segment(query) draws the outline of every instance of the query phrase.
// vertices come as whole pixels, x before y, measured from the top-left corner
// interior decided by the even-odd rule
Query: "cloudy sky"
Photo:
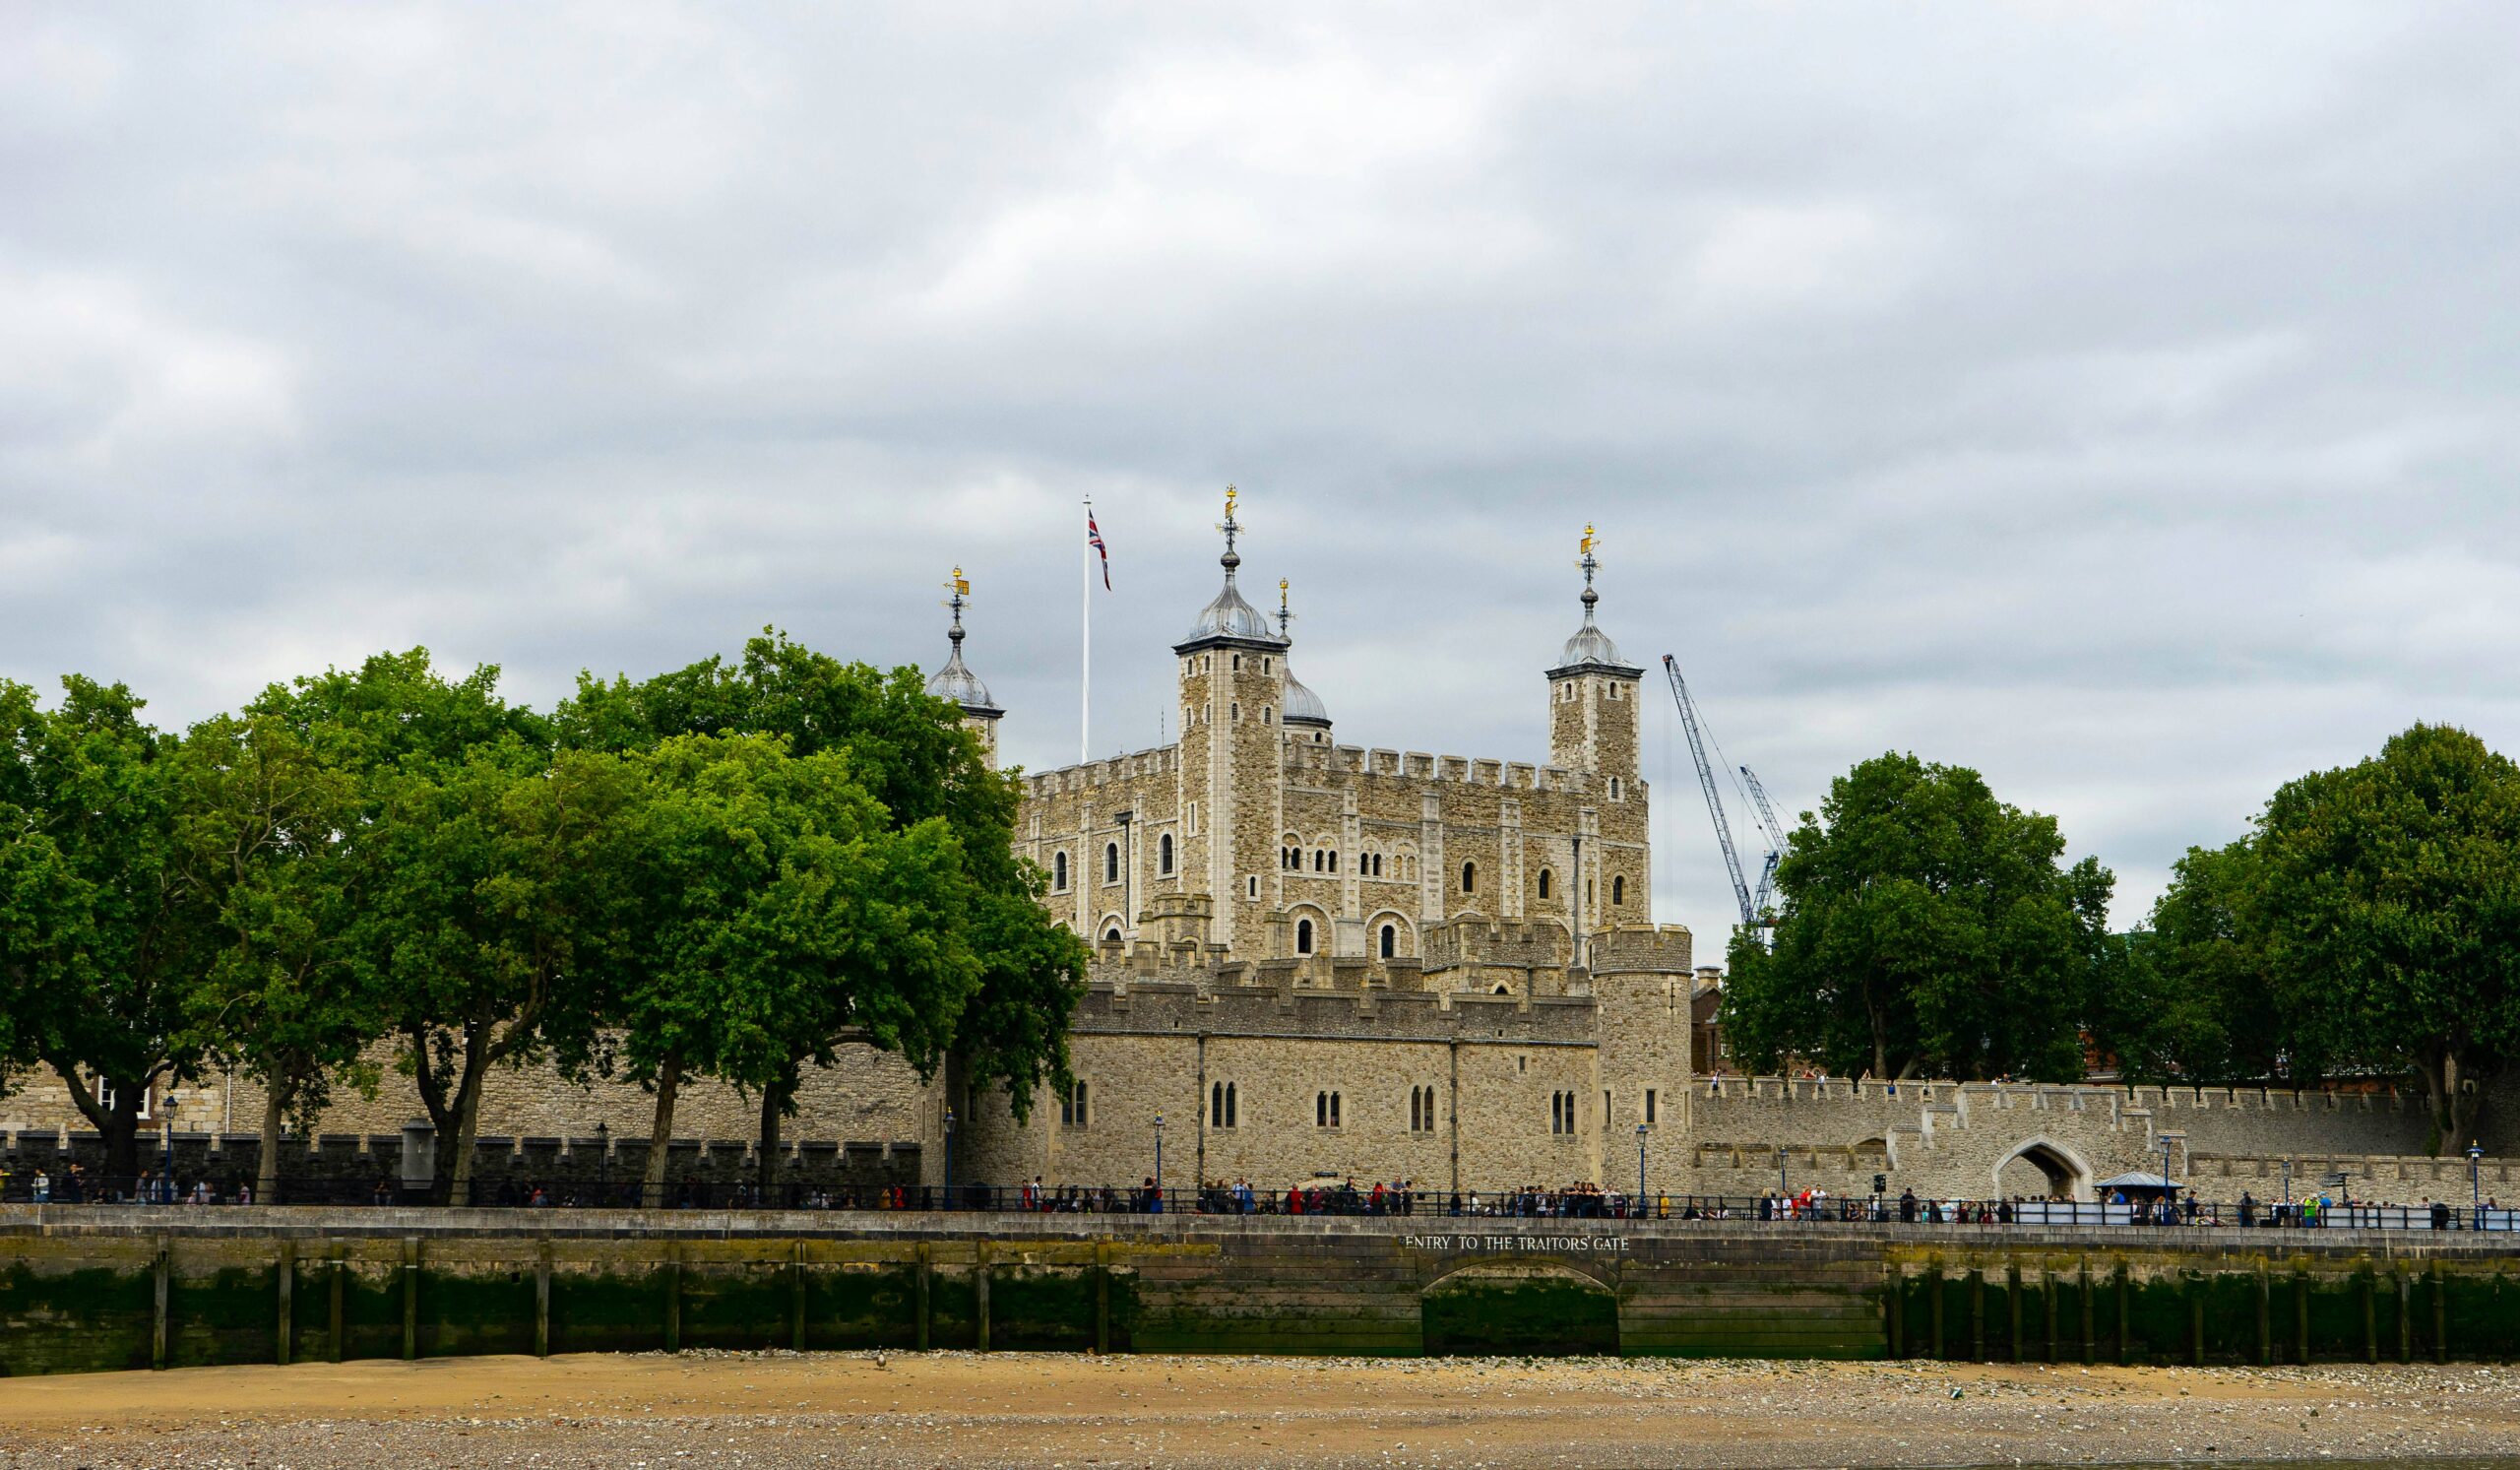
[[[1603,622],[1635,664],[1676,654],[1725,748],[1799,808],[1856,759],[1893,747],[1973,766],[2120,873],[2118,918],[2139,919],[2185,846],[2231,839],[2281,779],[2362,756],[2414,719],[2456,721],[2519,752],[2520,7],[2481,4],[999,7],[72,7],[0,0],[0,675],[49,686],[66,670],[130,680],[170,724],[233,706],[267,680],[415,643],[548,703],[585,668],[647,673],[732,646],[766,622],[850,657],[930,665],[944,653],[939,585],[958,562],[977,584],[970,656],[1005,707],[1009,757],[1040,769],[1077,756],[1079,500],[1095,497],[1117,589],[1096,606],[1095,754],[1154,744],[1170,702],[1167,645],[1213,589],[1222,486],[1242,486],[1253,593],[1292,580],[1299,669],[1354,743],[1524,760],[1544,753],[1544,669],[1577,620],[1575,543],[1587,520],[1603,529]],[[1660,701],[1647,734],[1664,854],[1658,913],[1720,936],[1732,907],[1702,804]]]

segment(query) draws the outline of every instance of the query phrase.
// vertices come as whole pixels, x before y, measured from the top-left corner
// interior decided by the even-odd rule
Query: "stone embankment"
[[[2286,1364],[2504,1358],[2520,1349],[2520,1238],[2452,1232],[1835,1225],[1805,1222],[967,1215],[9,1207],[0,1211],[0,1373],[580,1351],[877,1347],[1300,1354],[1615,1353],[1636,1356],[1972,1359],[2013,1362]]]

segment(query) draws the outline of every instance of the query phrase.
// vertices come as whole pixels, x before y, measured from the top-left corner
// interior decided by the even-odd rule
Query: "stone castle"
[[[1545,762],[1421,754],[1336,743],[1327,705],[1293,675],[1284,600],[1274,626],[1238,590],[1240,525],[1228,496],[1220,590],[1172,646],[1180,739],[1169,745],[1024,777],[1017,845],[1048,877],[1043,902],[1097,950],[1071,1035],[1073,1089],[1035,1098],[1028,1118],[954,1071],[923,1080],[894,1056],[857,1047],[806,1080],[782,1161],[819,1179],[1106,1185],[1246,1180],[1267,1190],[1328,1177],[1401,1182],[1443,1192],[1573,1183],[1738,1195],[1784,1186],[1959,1195],[2089,1195],[2110,1175],[2164,1166],[2217,1198],[2345,1171],[2365,1197],[2443,1197],[2466,1184],[2466,1162],[2418,1158],[2427,1127],[2420,1103],[2257,1091],[1747,1078],[1728,1074],[1713,1018],[1721,977],[1695,965],[1688,929],[1653,922],[1647,785],[1639,768],[1641,676],[1600,625],[1591,536],[1583,543],[1581,621],[1543,675],[1549,743]],[[483,1105],[480,1175],[638,1172],[649,1100],[630,1085],[577,1086],[532,1071],[498,1072]],[[672,1175],[729,1178],[750,1170],[755,1111],[725,1088],[687,1086]],[[165,1087],[151,1116],[208,1156],[244,1144],[261,1100],[246,1078]],[[384,1096],[339,1102],[305,1147],[349,1169],[392,1149],[420,1109],[389,1069]],[[16,1163],[73,1148],[82,1125],[58,1079],[42,1073],[0,1103],[0,1136]],[[996,758],[1001,710],[968,663],[958,588],[947,662],[930,680]],[[2495,1159],[2484,1182],[2513,1195],[2512,1167]]]

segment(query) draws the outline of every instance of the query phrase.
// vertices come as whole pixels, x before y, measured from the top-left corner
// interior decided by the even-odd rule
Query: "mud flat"
[[[939,1353],[590,1355],[211,1369],[0,1379],[0,1467],[243,1466],[392,1470],[422,1466],[1021,1466],[1031,1470],[1124,1466],[1727,1467],[2314,1460],[2329,1464],[2455,1457],[2520,1466],[2520,1371],[2475,1366],[2222,1369],[1471,1359],[1431,1361]]]

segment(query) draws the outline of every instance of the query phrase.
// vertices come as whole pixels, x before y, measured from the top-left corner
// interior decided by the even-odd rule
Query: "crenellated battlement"
[[[1020,776],[1027,796],[1036,799],[1082,792],[1138,779],[1170,775],[1179,769],[1179,745],[1167,744],[1112,757]]]
[[[1095,983],[1081,1001],[1072,1027],[1075,1035],[1159,1035],[1588,1047],[1594,1044],[1594,1006],[1588,998],[1460,995],[1436,991],[1324,991],[1266,983],[1275,966],[1220,966],[1214,984],[1174,980]]]
[[[1581,793],[1592,789],[1592,779],[1584,772],[1530,762],[1343,745],[1318,745],[1291,735],[1286,743],[1286,765],[1292,770],[1443,785],[1521,792]]]
[[[1616,974],[1693,974],[1693,934],[1684,925],[1615,927],[1587,935],[1592,973],[1597,979]]]

